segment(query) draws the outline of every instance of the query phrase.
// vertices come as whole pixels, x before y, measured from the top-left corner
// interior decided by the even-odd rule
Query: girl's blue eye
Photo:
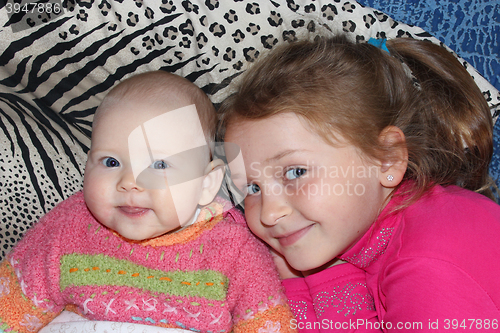
[[[298,178],[302,176],[306,173],[307,170],[303,168],[296,168],[286,171],[285,176],[286,179],[291,180]]]
[[[150,166],[154,169],[165,169],[169,167],[169,166],[165,161],[159,160],[160,161],[156,161]]]
[[[248,184],[246,188],[248,196],[256,193],[260,191],[260,187],[258,185],[254,184]]]
[[[121,166],[120,165],[120,163],[115,158],[111,157],[108,157],[104,159],[102,163],[107,167],[113,168]]]

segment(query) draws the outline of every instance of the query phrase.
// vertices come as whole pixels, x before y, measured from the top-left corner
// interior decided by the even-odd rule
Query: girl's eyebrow
[[[276,162],[285,157],[299,152],[309,152],[309,150],[305,149],[288,149],[281,152],[280,152],[273,156],[269,158],[268,158],[264,161],[265,163]]]

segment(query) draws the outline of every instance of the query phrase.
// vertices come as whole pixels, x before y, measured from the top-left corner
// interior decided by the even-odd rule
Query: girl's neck
[[[330,261],[319,267],[306,271],[302,271],[302,273],[304,276],[305,277],[310,275],[315,274],[328,268],[337,265],[347,263],[347,262],[337,258],[335,258]]]

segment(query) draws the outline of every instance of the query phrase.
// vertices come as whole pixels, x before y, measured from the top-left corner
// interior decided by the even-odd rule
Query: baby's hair
[[[281,113],[293,112],[306,121],[312,129],[332,145],[342,143],[343,139],[357,147],[366,157],[383,161],[394,160],[394,146],[383,145],[378,138],[385,127],[395,125],[403,131],[409,156],[405,179],[412,180],[411,195],[405,206],[416,200],[435,184],[446,185],[456,184],[492,197],[488,172],[488,165],[492,155],[492,121],[489,108],[483,95],[467,71],[453,55],[442,47],[428,42],[405,38],[400,38],[386,41],[390,54],[366,42],[352,43],[344,36],[317,38],[313,41],[300,41],[279,46],[247,70],[234,93],[223,102],[220,108],[219,139],[224,136],[226,126],[241,120],[263,119]],[[335,138],[336,132],[342,138]]]
[[[197,111],[206,139],[209,144],[215,141],[215,132],[217,124],[217,115],[214,106],[206,94],[198,87],[193,83],[183,77],[164,71],[152,71],[138,74],[126,79],[118,84],[108,93],[99,107],[94,118],[94,123],[98,118],[101,110],[105,110],[107,106],[117,100],[124,98],[148,98],[150,102],[162,106],[168,105],[173,109],[193,104],[195,104]]]

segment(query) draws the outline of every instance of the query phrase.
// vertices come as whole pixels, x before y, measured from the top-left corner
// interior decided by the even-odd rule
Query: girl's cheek
[[[305,178],[305,177],[297,181],[287,185],[286,192],[287,196],[293,196],[302,199],[311,199],[311,196],[317,195],[321,189],[321,185],[319,181],[314,178]]]

